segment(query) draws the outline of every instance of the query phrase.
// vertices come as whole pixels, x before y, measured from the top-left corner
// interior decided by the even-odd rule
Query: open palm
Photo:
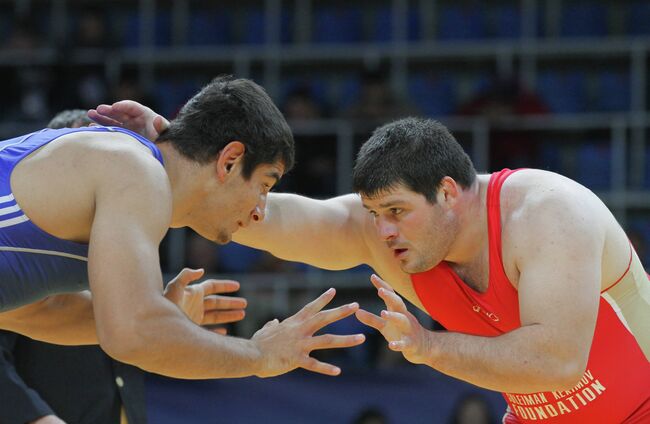
[[[165,297],[174,303],[194,322],[200,325],[212,325],[229,323],[238,321],[244,318],[247,301],[243,298],[217,295],[223,293],[229,293],[239,290],[239,283],[235,281],[210,279],[194,284],[190,284],[203,276],[204,270],[194,270],[185,268],[166,287],[164,293]]]
[[[414,315],[409,312],[403,300],[394,291],[390,285],[374,274],[370,280],[378,290],[378,294],[385,303],[387,308],[378,316],[367,311],[361,309],[356,312],[356,317],[363,323],[379,331],[389,343],[389,349],[401,352],[408,361],[418,364],[427,363],[429,355],[428,336],[429,331],[422,327]]]

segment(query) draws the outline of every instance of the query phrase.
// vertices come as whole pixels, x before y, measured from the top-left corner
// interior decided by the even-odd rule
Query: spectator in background
[[[456,404],[449,422],[451,424],[496,424],[496,422],[493,418],[492,410],[489,403],[485,397],[476,392],[467,394],[460,398]]]
[[[18,88],[18,108],[12,108],[10,114],[9,119],[17,121],[44,121],[50,114],[48,94],[50,90],[50,77],[46,68],[25,66],[15,69],[16,84]]]
[[[90,9],[85,9],[80,15],[76,25],[72,41],[73,47],[84,48],[107,48],[111,46],[110,34],[108,32],[104,14],[100,10]]]
[[[469,116],[481,116],[492,121],[508,117],[546,114],[550,111],[539,96],[525,88],[515,78],[494,78],[487,88],[459,107],[458,114]],[[538,145],[533,134],[528,132],[513,130],[494,130],[490,135],[490,169],[529,167],[538,167],[545,168],[544,164],[537,163],[538,153]]]
[[[348,110],[344,113],[344,117],[357,121],[367,121],[372,125],[411,115],[417,115],[418,111],[414,107],[394,93],[390,86],[386,76],[388,72],[381,68],[376,70],[366,70],[362,76],[360,97],[356,103]]]
[[[3,77],[4,84],[3,88],[4,118],[8,121],[45,121],[50,115],[48,101],[48,96],[51,86],[51,80],[47,67],[24,65],[10,68]],[[27,52],[43,47],[43,40],[37,29],[41,28],[34,17],[27,14],[14,16],[13,30],[6,40],[0,41],[0,47],[7,49]]]
[[[109,97],[109,91],[107,82],[98,68],[96,71],[91,71],[79,77],[76,92],[78,100],[83,107],[90,108],[100,103]]]
[[[297,148],[297,167],[293,170],[290,190],[318,197],[330,196],[335,194],[336,168],[336,151],[334,147],[336,142],[331,136],[317,136],[301,133],[301,126],[311,121],[324,118],[323,108],[316,99],[310,86],[302,83],[288,93],[283,106],[283,113],[288,122],[292,125],[295,133]],[[272,263],[273,259],[267,258],[267,264]]]
[[[26,50],[34,49],[42,46],[42,42],[41,38],[36,31],[37,25],[33,18],[26,16],[16,18],[13,31],[11,35],[5,43],[4,47],[9,49]]]
[[[110,98],[110,88],[105,76],[104,64],[100,66],[94,66],[81,71],[77,70],[67,73],[68,87],[76,93],[75,103],[85,108],[91,108],[105,101]],[[105,15],[101,9],[87,8],[81,11],[72,33],[73,34],[67,46],[73,48],[107,49],[113,46],[111,35],[108,30]]]
[[[285,100],[283,111],[285,117],[289,122],[294,121],[316,120],[322,118],[323,115],[322,108],[315,99],[310,88],[304,84],[290,91]],[[131,99],[131,97],[119,97],[122,98],[127,98]]]
[[[150,102],[142,104],[156,104],[154,98],[143,90],[141,85],[138,82],[136,75],[128,73],[121,77],[111,96],[114,102],[123,99],[133,99],[139,102]]]

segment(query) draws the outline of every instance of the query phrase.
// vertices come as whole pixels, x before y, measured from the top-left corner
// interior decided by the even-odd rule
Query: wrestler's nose
[[[252,213],[252,220],[256,222],[260,222],[264,219],[265,215],[266,203],[266,196],[261,196],[260,203],[259,201]]]
[[[387,241],[396,238],[398,234],[397,226],[378,216],[375,220],[375,225],[378,233],[382,240]]]

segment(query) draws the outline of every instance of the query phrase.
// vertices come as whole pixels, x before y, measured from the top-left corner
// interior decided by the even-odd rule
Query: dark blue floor
[[[314,424],[351,423],[361,410],[372,406],[380,410],[388,417],[388,423],[446,423],[458,398],[469,392],[481,392],[487,397],[492,407],[495,419],[500,418],[505,408],[505,403],[500,394],[481,390],[462,382],[445,376],[423,366],[410,366],[387,371],[375,370],[344,371],[343,375],[334,378],[296,371],[284,376],[268,379],[251,378],[227,380],[183,381],[150,376],[147,381],[147,399],[150,424],[230,423],[305,423]]]

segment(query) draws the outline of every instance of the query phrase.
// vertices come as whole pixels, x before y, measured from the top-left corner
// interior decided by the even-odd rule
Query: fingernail
[[[350,304],[349,303],[348,308],[350,308],[351,309],[359,307],[359,304],[356,302],[354,302]]]
[[[388,315],[388,311],[384,310],[382,310],[380,315],[383,317],[387,317]]]
[[[354,341],[356,342],[363,341],[365,340],[365,336],[361,334],[354,336]]]

